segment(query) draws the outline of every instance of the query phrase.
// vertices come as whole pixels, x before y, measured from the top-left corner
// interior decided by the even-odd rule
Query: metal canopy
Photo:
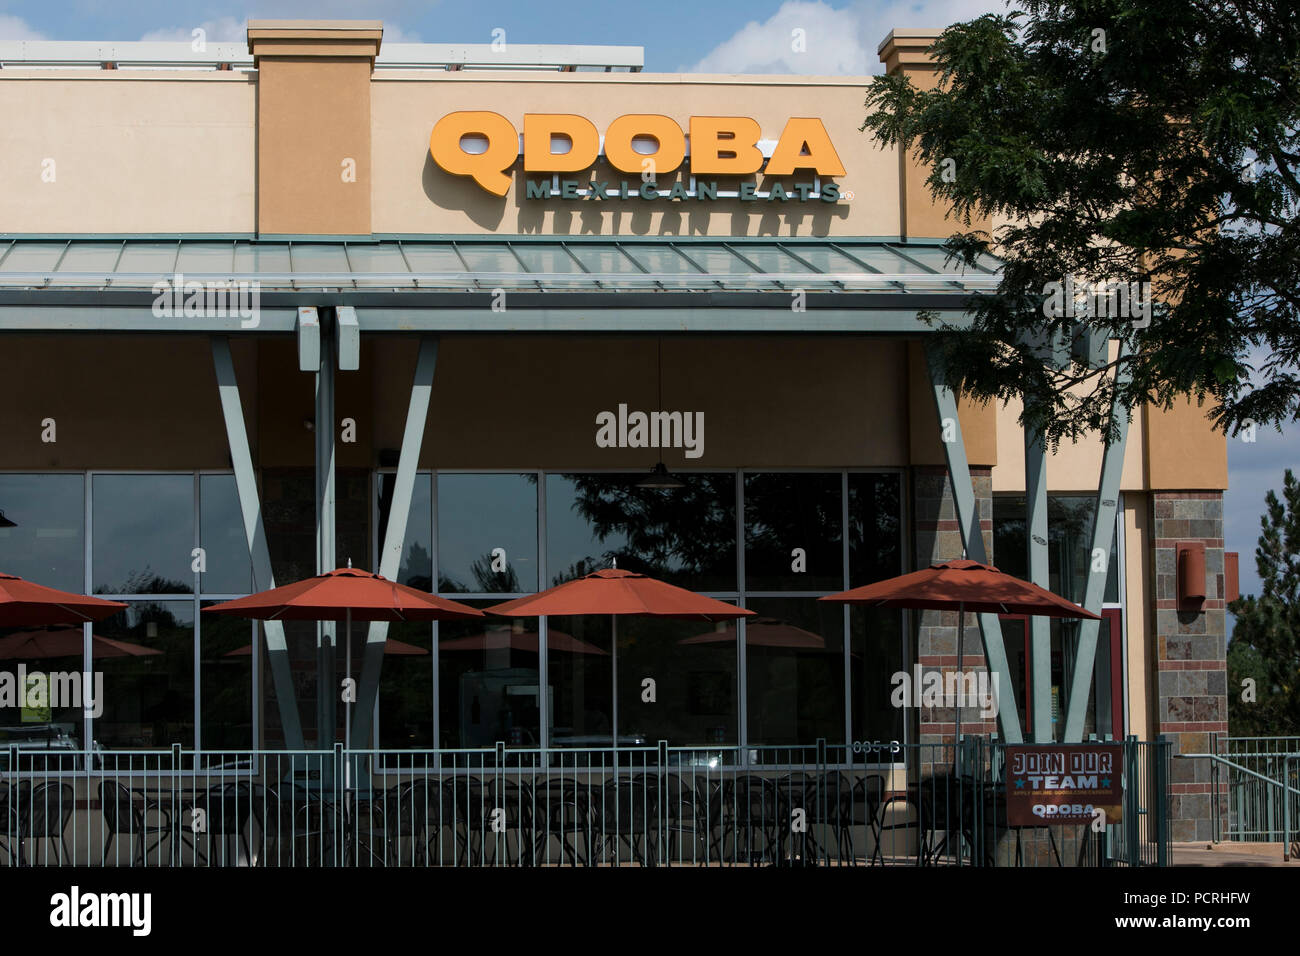
[[[956,299],[996,290],[998,262],[989,258],[971,270],[949,261],[938,243],[909,243],[852,239],[653,237],[486,237],[394,238],[375,241],[261,241],[249,239],[169,238],[0,238],[0,291],[143,291],[183,274],[185,282],[256,282],[262,293],[310,291],[320,293],[428,291],[459,292],[524,291],[534,293],[613,292],[713,293],[722,292],[868,292],[902,294],[952,294]]]

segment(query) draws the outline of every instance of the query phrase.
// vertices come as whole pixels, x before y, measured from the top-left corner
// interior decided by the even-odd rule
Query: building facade
[[[656,75],[639,72],[639,51],[562,48],[483,50],[383,44],[380,23],[253,21],[246,50],[175,51],[12,44],[0,53],[0,284],[0,512],[0,570],[131,604],[92,632],[148,651],[109,657],[85,628],[82,664],[105,675],[102,713],[6,711],[0,735],[12,743],[56,735],[82,749],[183,748],[221,752],[342,740],[343,712],[332,689],[348,667],[339,627],[302,624],[263,627],[200,616],[202,606],[349,563],[483,607],[616,562],[757,611],[736,628],[657,622],[621,626],[615,650],[608,620],[395,627],[351,635],[359,704],[353,738],[384,748],[595,747],[611,741],[774,749],[825,742],[891,764],[890,741],[951,741],[958,717],[953,706],[896,707],[896,674],[986,668],[986,646],[998,647],[1002,720],[968,708],[961,731],[1035,740],[1174,736],[1178,752],[1207,752],[1207,734],[1227,731],[1222,494],[1226,486],[1226,444],[1195,405],[1137,410],[1118,449],[1087,441],[1039,458],[1017,423],[1018,408],[976,405],[950,393],[929,374],[921,309],[960,319],[967,298],[996,288],[997,262],[963,272],[938,247],[953,229],[913,160],[859,132],[868,77]],[[978,555],[1083,604],[1093,577],[1103,619],[1089,665],[1075,625],[972,617],[958,649],[956,614],[851,611],[816,598],[946,559]],[[1174,761],[1173,839],[1208,839],[1210,787],[1192,761]],[[880,47],[886,67],[932,84],[928,32],[895,30]],[[1199,587],[1180,578],[1180,553],[1202,554]],[[681,487],[645,487],[661,463]]]

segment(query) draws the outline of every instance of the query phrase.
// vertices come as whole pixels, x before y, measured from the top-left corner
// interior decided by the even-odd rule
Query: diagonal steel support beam
[[[394,581],[399,572],[415,479],[429,408],[438,352],[438,337],[425,335],[421,339],[387,524],[378,563],[378,573]],[[367,747],[370,736],[388,627],[386,622],[371,623],[365,648],[362,673],[353,720],[352,740],[357,747]]]
[[[1026,506],[1025,521],[1028,572],[1030,581],[1046,590],[1050,584],[1048,538],[1047,453],[1041,434],[1035,429],[1025,428],[1024,436]],[[1051,633],[1049,619],[1037,614],[1029,618],[1030,646],[1031,650],[1029,663],[1033,738],[1035,743],[1051,743],[1054,739],[1051,708]]]
[[[1112,402],[1111,417],[1117,429],[1116,441],[1106,444],[1103,456],[1091,544],[1089,572],[1085,590],[1084,609],[1100,615],[1109,573],[1110,555],[1114,544],[1118,503],[1127,436],[1131,415],[1117,400]],[[1063,742],[1081,742],[1092,685],[1100,622],[1091,620],[1079,621],[1079,637],[1075,655],[1074,672],[1070,688]],[[1120,341],[1115,381],[1119,385],[1127,381],[1129,373],[1123,361],[1127,354],[1125,343]],[[1111,634],[1111,641],[1120,640],[1120,634]]]
[[[927,361],[940,427],[954,440],[942,442],[953,489],[954,501],[963,544],[970,559],[983,563],[988,563],[958,412],[956,394],[945,385],[934,351],[926,345]],[[1022,731],[1000,625],[996,614],[977,614],[987,669],[993,676],[998,697],[998,721],[1003,740],[1008,743],[1022,743]]]
[[[222,409],[253,572],[255,589],[269,589],[275,586],[264,528],[255,473],[228,339],[223,336],[212,336],[211,344]],[[287,749],[304,750],[303,733],[291,674],[283,626],[279,621],[265,621],[264,628],[273,681]]]

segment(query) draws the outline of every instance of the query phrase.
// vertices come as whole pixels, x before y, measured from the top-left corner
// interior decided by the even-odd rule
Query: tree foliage
[[[1111,403],[1169,406],[1182,394],[1206,401],[1218,428],[1234,433],[1251,422],[1278,424],[1300,418],[1300,229],[1296,220],[1300,158],[1300,8],[1291,0],[1017,0],[1014,10],[951,26],[932,48],[941,76],[935,90],[919,89],[900,73],[879,79],[869,90],[865,126],[885,145],[906,147],[931,170],[927,182],[937,201],[953,207],[958,231],[947,239],[950,253],[970,264],[983,252],[1005,260],[998,294],[978,298],[967,326],[943,325],[934,339],[949,384],[985,400],[1025,399],[1024,425],[1041,430],[1049,444],[1111,426]],[[1148,324],[1135,315],[1049,316],[1043,304],[1052,286],[1068,277],[1078,282],[1149,282],[1157,304]],[[1043,343],[1078,342],[1084,323],[1089,331],[1129,343],[1130,356],[1044,362]]]
[[[1261,586],[1260,594],[1241,597],[1229,606],[1236,619],[1228,659],[1229,726],[1235,735],[1300,735],[1300,485],[1290,469],[1285,471],[1281,500],[1273,490],[1266,495],[1266,512],[1261,519],[1261,533],[1255,555]],[[1255,679],[1255,701],[1242,700],[1242,681],[1247,678]]]

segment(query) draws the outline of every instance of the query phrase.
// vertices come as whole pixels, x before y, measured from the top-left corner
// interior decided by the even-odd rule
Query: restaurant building
[[[349,563],[483,608],[615,563],[757,611],[734,626],[631,620],[620,624],[615,656],[608,618],[355,628],[351,641],[358,700],[352,741],[385,749],[671,745],[736,748],[741,761],[821,740],[859,764],[902,764],[907,744],[952,739],[955,708],[895,706],[896,674],[958,669],[956,614],[846,609],[817,597],[966,554],[1037,582],[1102,614],[1094,657],[1078,654],[1078,624],[971,617],[959,666],[1000,676],[1001,720],[964,710],[961,731],[1028,741],[1173,736],[1177,751],[1206,753],[1208,733],[1226,731],[1223,501],[1226,443],[1195,404],[1135,411],[1119,446],[1087,441],[1046,454],[1017,425],[1018,408],[970,403],[931,377],[922,310],[959,322],[969,298],[997,288],[997,260],[964,271],[939,248],[953,229],[913,161],[860,132],[867,77],[644,74],[639,48],[386,44],[379,22],[252,21],[243,45],[0,43],[0,569],[52,586],[129,602],[92,633],[151,651],[110,656],[84,628],[83,663],[27,662],[103,673],[102,711],[0,712],[0,742],[61,741],[73,749],[222,751],[327,746],[343,738],[341,627],[202,618],[202,607]],[[1192,761],[1173,761],[1173,839],[1208,838],[1210,787]],[[879,47],[885,68],[933,84],[928,31],[895,30]]]

